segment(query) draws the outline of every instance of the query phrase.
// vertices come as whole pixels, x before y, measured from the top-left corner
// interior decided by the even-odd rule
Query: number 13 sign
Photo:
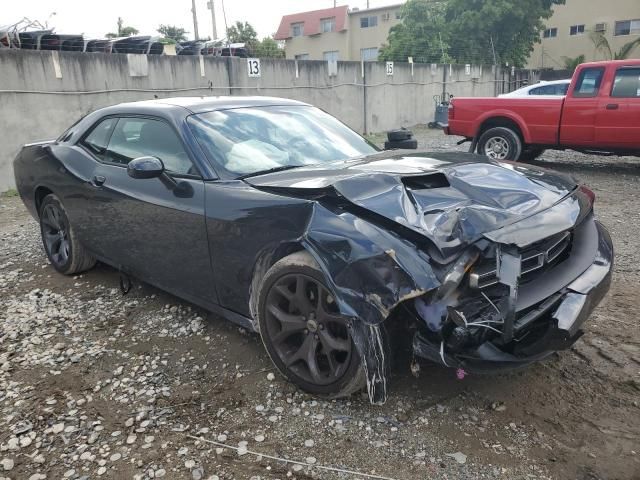
[[[261,77],[261,72],[260,59],[254,58],[247,58],[247,62],[248,76],[251,77]]]

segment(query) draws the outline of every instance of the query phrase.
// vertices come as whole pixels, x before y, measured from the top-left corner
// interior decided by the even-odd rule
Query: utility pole
[[[197,18],[196,5],[196,1],[192,0],[192,9],[194,28],[194,39],[197,40],[199,39],[198,26]]]
[[[212,40],[216,40],[217,38],[217,31],[216,24],[215,9],[214,0],[209,0],[207,3],[207,7],[211,10],[212,24],[212,34],[213,32]]]

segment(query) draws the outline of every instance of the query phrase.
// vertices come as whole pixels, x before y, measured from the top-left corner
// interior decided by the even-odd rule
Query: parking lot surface
[[[612,290],[588,322],[586,335],[569,350],[520,372],[496,376],[468,376],[460,381],[452,370],[424,363],[416,379],[405,367],[394,372],[389,401],[383,406],[371,406],[364,394],[340,401],[321,401],[299,391],[275,373],[258,336],[250,334],[216,316],[138,281],[126,297],[119,291],[117,271],[103,265],[76,277],[62,277],[50,267],[42,250],[38,226],[15,196],[0,199],[0,478],[25,479],[93,478],[250,479],[367,478],[322,467],[359,472],[374,478],[409,479],[546,479],[640,479],[640,159],[587,156],[573,152],[547,152],[535,164],[571,174],[596,191],[596,216],[610,229],[617,251]],[[437,131],[415,129],[421,149],[467,149]],[[288,463],[270,457],[301,462]]]

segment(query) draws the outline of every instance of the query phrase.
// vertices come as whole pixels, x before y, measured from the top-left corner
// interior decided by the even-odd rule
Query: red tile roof
[[[338,6],[340,7],[311,11],[283,16],[279,28],[274,38],[277,40],[285,40],[291,38],[291,23],[304,23],[304,36],[320,34],[320,19],[336,17],[336,24],[335,31],[339,32],[347,29],[347,22],[348,6]]]

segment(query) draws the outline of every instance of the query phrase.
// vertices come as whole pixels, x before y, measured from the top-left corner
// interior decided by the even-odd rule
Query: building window
[[[303,36],[304,34],[304,22],[300,22],[298,23],[292,23],[291,26],[291,35],[292,37],[296,37]]]
[[[360,20],[360,24],[361,28],[365,28],[374,27],[378,25],[378,17],[376,16],[371,16],[367,17],[361,17]]]
[[[294,56],[295,60],[309,60],[309,55],[308,53],[304,53],[302,54],[298,54]]]
[[[338,61],[339,59],[339,51],[326,51],[328,52],[323,52],[323,59],[326,61]]]
[[[640,34],[640,19],[633,19],[635,20],[615,21],[615,36],[629,35],[636,34]]]
[[[364,61],[376,61],[378,56],[378,48],[376,47],[372,47],[370,48],[365,48],[361,49],[361,60]]]
[[[395,13],[395,17],[398,21],[399,20],[401,19],[401,11],[399,10],[398,9]]]
[[[321,33],[325,33],[334,32],[336,28],[336,21],[335,17],[333,17],[329,18],[321,19],[320,24],[320,29]]]
[[[557,37],[557,28],[549,28],[545,30],[543,36],[545,38],[553,38]]]
[[[579,25],[574,25],[570,27],[570,35],[573,36],[577,35],[584,34],[585,30],[585,26],[586,25],[583,24]]]

